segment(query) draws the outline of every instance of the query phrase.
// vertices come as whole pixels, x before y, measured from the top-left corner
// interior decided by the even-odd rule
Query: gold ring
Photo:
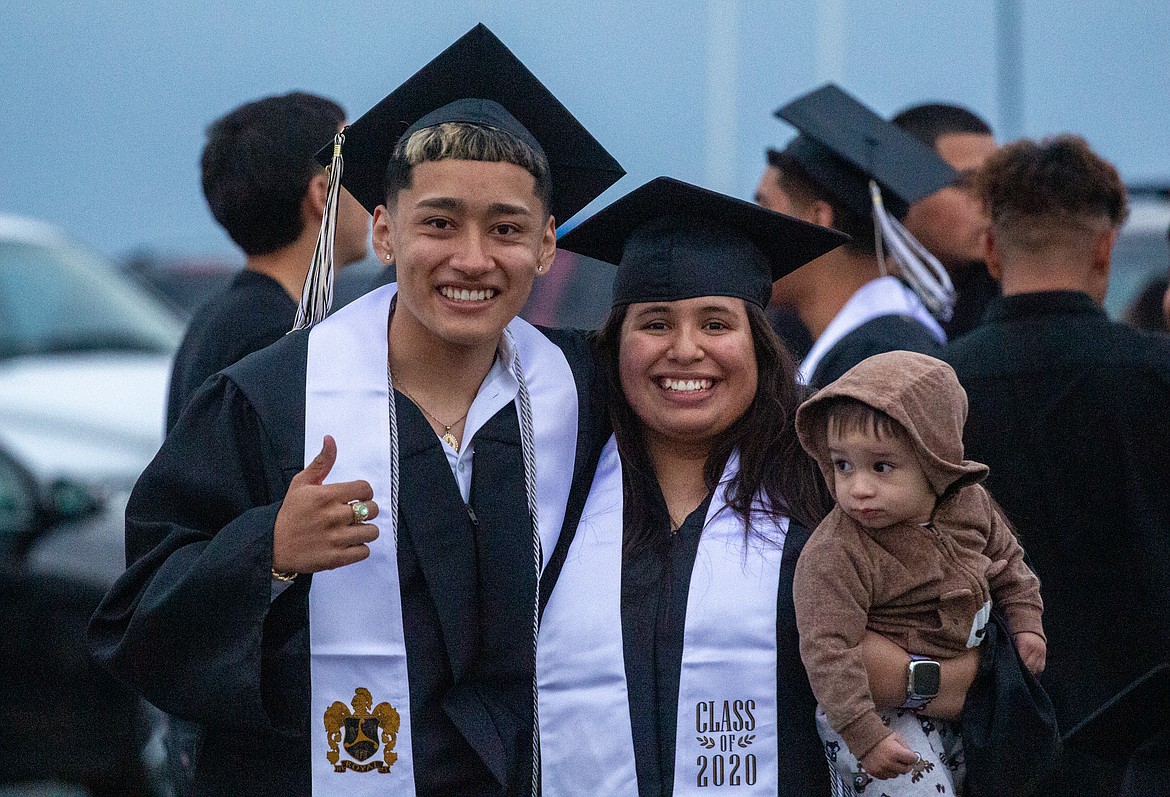
[[[360,524],[366,521],[370,515],[370,509],[367,503],[363,501],[359,501],[351,504],[351,509],[353,513],[354,523]]]

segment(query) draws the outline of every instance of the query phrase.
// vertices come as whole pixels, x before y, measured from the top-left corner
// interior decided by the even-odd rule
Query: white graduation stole
[[[311,661],[310,752],[314,795],[411,795],[415,794],[407,665],[396,549],[395,519],[390,509],[391,482],[387,330],[390,305],[397,285],[389,285],[367,294],[313,327],[309,334],[306,378],[305,463],[317,456],[325,433],[337,439],[338,457],[327,481],[368,480],[382,511],[373,521],[380,531],[365,561],[314,574],[309,598]],[[506,328],[522,363],[531,403],[542,564],[547,564],[563,523],[576,455],[578,401],[575,382],[564,353],[535,328],[517,318]],[[523,474],[517,474],[517,490],[524,490]]]
[[[858,289],[831,321],[802,360],[797,375],[798,381],[804,384],[809,383],[821,361],[841,340],[867,322],[886,315],[902,315],[912,317],[923,325],[942,344],[946,344],[946,336],[941,326],[915,293],[897,277],[885,276],[870,281]]]
[[[538,648],[542,793],[559,797],[638,796],[621,627],[621,578],[623,531],[622,472],[615,439],[611,437],[601,454],[596,474],[571,546],[543,615]]]
[[[725,487],[738,471],[738,454],[732,454],[711,501],[692,573],[685,624],[677,726],[674,794],[775,794],[778,773],[776,612],[781,558],[788,520],[753,513],[753,534],[746,538],[743,517],[725,506]],[[613,437],[603,453],[577,532],[544,614],[538,651],[543,784],[546,795],[637,795],[621,628],[622,477]]]
[[[777,602],[782,554],[788,521],[753,511],[752,536],[746,536],[744,518],[725,504],[725,489],[738,470],[738,451],[731,456],[710,503],[691,578],[684,631],[684,645],[680,680],[673,795],[775,795],[778,777],[777,680]]]

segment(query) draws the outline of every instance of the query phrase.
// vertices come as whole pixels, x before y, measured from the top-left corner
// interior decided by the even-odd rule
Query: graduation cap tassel
[[[898,274],[918,296],[931,314],[943,322],[951,318],[956,296],[949,274],[943,266],[904,226],[885,209],[880,190],[875,181],[871,180],[869,186],[873,204],[875,223],[875,236],[879,261],[884,276],[887,272],[883,249],[888,248],[890,258],[898,265]]]
[[[333,299],[334,257],[334,242],[343,167],[342,146],[345,140],[345,132],[340,132],[335,136],[332,160],[327,168],[328,182],[326,201],[313,259],[306,277],[293,330],[306,328],[322,320],[330,311]]]
[[[871,180],[870,185],[871,195],[875,197],[873,201],[874,215],[874,248],[877,256],[880,276],[884,277],[889,275],[889,270],[886,262],[883,229],[880,217],[884,208],[878,188],[875,181]]]

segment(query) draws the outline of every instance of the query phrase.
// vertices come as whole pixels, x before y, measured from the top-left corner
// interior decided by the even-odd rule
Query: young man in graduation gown
[[[135,489],[127,510],[127,569],[90,624],[90,645],[100,661],[162,709],[200,724],[196,794],[531,794],[534,751],[534,624],[539,574],[587,489],[601,444],[583,340],[557,341],[514,317],[536,277],[553,263],[556,220],[570,216],[622,175],[619,166],[489,30],[479,25],[338,136],[331,148],[330,192],[336,197],[338,179],[374,216],[375,251],[397,265],[400,282],[373,292],[218,374],[199,391]],[[301,322],[316,322],[328,311],[328,237],[302,300]]]
[[[332,99],[296,92],[287,95],[267,97],[241,105],[209,126],[201,161],[203,191],[213,216],[245,254],[245,266],[228,287],[196,311],[181,343],[172,371],[167,410],[167,430],[173,427],[187,401],[208,377],[284,336],[292,326],[305,277],[310,265],[326,203],[327,176],[314,157],[322,142],[333,136],[345,121],[344,111]],[[339,268],[362,259],[367,255],[370,225],[366,211],[345,191],[338,202],[334,261]]]
[[[824,386],[865,358],[886,351],[904,349],[937,356],[947,340],[938,319],[948,316],[954,298],[946,272],[896,221],[905,216],[908,205],[953,182],[956,172],[928,148],[832,84],[797,99],[775,112],[801,132],[783,151],[771,150],[756,195],[757,202],[770,209],[851,234],[852,241],[776,283],[772,299],[794,307],[815,341],[801,363],[800,375],[808,385]]]
[[[946,355],[968,393],[970,409],[964,437],[969,456],[990,465],[987,485],[1014,524],[1041,581],[1048,636],[1048,666],[1041,679],[1051,698],[1062,728],[1072,727],[1153,666],[1170,660],[1170,392],[1170,341],[1110,321],[1101,307],[1107,288],[1112,245],[1127,214],[1126,191],[1115,169],[1075,136],[1012,143],[990,158],[975,186],[991,217],[986,263],[1003,286],[1003,295],[992,302],[981,325],[953,344]],[[1116,794],[1121,771],[1085,755],[1066,760],[1058,784],[1050,784],[1043,794]]]
[[[984,239],[988,222],[981,206],[972,189],[974,175],[998,148],[991,127],[973,112],[960,106],[940,103],[928,103],[909,107],[893,117],[892,122],[931,148],[958,173],[955,182],[912,204],[904,220],[905,227],[946,267],[955,288],[955,301],[951,318],[941,322],[949,340],[959,337],[978,324],[988,303],[1000,293],[998,283],[991,277],[983,260]]]

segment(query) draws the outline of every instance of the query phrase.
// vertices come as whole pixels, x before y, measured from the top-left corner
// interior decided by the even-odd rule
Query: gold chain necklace
[[[469,413],[470,407],[463,414],[460,418],[450,424],[446,423],[435,416],[429,411],[412,395],[401,385],[396,385],[397,389],[405,395],[429,418],[436,423],[444,428],[444,432],[440,436],[442,440],[452,447],[455,452],[459,454],[460,446],[460,441],[450,430],[457,425],[465,419]]]

